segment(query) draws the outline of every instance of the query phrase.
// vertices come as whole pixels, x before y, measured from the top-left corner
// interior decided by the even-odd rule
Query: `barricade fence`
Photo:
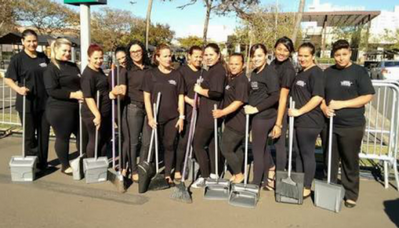
[[[385,188],[389,188],[389,172],[392,167],[393,169],[396,182],[396,186],[399,186],[399,179],[397,163],[398,153],[399,127],[399,82],[390,80],[373,80],[372,82],[376,92],[372,101],[367,105],[365,114],[366,118],[366,123],[365,132],[360,153],[359,154],[360,159],[376,160],[383,163],[384,171],[384,182]],[[9,128],[19,128],[21,124],[18,114],[15,108],[16,92],[4,84],[4,76],[5,70],[0,69],[1,90],[0,93],[1,98],[0,103],[1,107],[0,118],[0,125],[3,130]]]

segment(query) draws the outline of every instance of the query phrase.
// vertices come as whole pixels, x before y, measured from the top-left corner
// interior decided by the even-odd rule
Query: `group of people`
[[[134,40],[125,48],[116,48],[115,54],[119,67],[111,69],[110,75],[106,76],[102,69],[104,51],[99,45],[91,44],[88,50],[89,62],[82,74],[76,64],[71,62],[71,42],[64,38],[57,38],[51,46],[51,60],[37,50],[37,34],[31,30],[25,30],[22,34],[23,51],[13,57],[6,73],[5,81],[17,94],[16,109],[21,115],[24,110],[26,114],[26,151],[28,155],[37,155],[39,159],[38,168],[47,169],[47,161],[49,130],[50,124],[56,136],[55,150],[61,164],[61,171],[69,176],[73,173],[69,163],[69,141],[71,134],[79,135],[79,117],[83,119],[84,151],[87,157],[93,157],[95,149],[95,134],[98,130],[98,142],[99,156],[105,156],[115,123],[111,116],[111,104],[118,96],[123,104],[120,110],[122,136],[122,156],[120,168],[124,176],[138,183],[137,157],[142,161],[147,159],[152,129],[157,129],[165,167],[165,179],[171,186],[182,179],[183,164],[188,142],[188,134],[194,106],[198,112],[192,145],[195,157],[200,166],[200,176],[191,186],[195,188],[204,187],[206,179],[217,177],[215,153],[214,122],[216,118],[218,128],[223,129],[220,146],[221,155],[226,161],[232,176],[230,182],[239,183],[244,180],[243,167],[243,144],[245,136],[246,114],[251,116],[252,146],[254,173],[252,183],[268,191],[275,189],[275,170],[284,171],[287,165],[286,140],[288,116],[295,117],[296,171],[305,173],[303,197],[309,197],[316,169],[315,152],[316,139],[320,134],[325,148],[327,144],[328,118],[334,116],[332,148],[332,182],[338,182],[338,166],[341,165],[341,181],[345,189],[346,207],[355,207],[359,193],[359,153],[365,126],[364,107],[372,98],[374,89],[365,69],[351,61],[351,49],[347,40],[338,40],[333,44],[332,53],[336,64],[323,71],[315,62],[315,46],[307,41],[296,50],[290,38],[284,37],[277,40],[274,47],[274,59],[271,64],[267,64],[268,49],[261,43],[252,46],[249,53],[251,73],[248,79],[244,54],[232,53],[225,62],[218,45],[211,42],[204,47],[194,46],[189,49],[187,55],[188,63],[174,70],[172,63],[172,50],[167,44],[157,46],[151,62],[143,43]],[[291,62],[291,55],[297,51],[300,68],[296,70]],[[162,96],[155,117],[152,109],[159,92]],[[274,162],[268,142],[270,138],[276,148],[276,158]],[[22,96],[26,96],[26,107],[22,108]],[[295,107],[287,107],[291,97]],[[200,98],[196,101],[195,94]]]

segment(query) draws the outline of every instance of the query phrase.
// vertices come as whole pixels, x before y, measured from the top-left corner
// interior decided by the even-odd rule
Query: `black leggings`
[[[79,148],[79,134],[78,136],[79,128],[79,109],[70,108],[48,107],[46,115],[48,121],[52,127],[55,133],[56,138],[55,143],[55,151],[60,162],[62,166],[62,170],[68,169],[69,165],[69,145],[70,137],[72,133],[76,136],[77,148]]]
[[[182,172],[183,165],[186,153],[188,138],[190,127],[191,126],[189,122],[186,122],[186,126],[185,124],[184,129],[179,135],[179,139],[177,151],[176,156],[176,166],[175,168],[176,172]]]
[[[232,170],[233,174],[236,175],[242,172],[244,154],[243,153],[243,142],[245,138],[245,132],[244,134],[236,131],[226,126],[222,135],[222,142],[221,151],[223,155],[226,159],[228,164]]]
[[[179,130],[175,127],[178,119],[176,118],[163,123],[159,123],[158,126],[158,139],[162,149],[164,153],[165,169],[165,176],[170,176],[174,160],[175,144],[175,140],[177,136],[178,131]]]
[[[196,158],[198,161],[200,168],[202,178],[209,178],[210,172],[215,173],[215,151],[214,128],[204,128],[197,125],[194,137],[193,145]],[[208,147],[209,155],[205,149],[206,145]],[[218,172],[222,171],[219,168]],[[218,159],[220,164],[220,159]],[[218,156],[220,157],[220,153]]]
[[[298,147],[298,152],[296,158],[296,172],[304,172],[305,176],[304,187],[310,189],[312,185],[312,182],[314,178],[316,169],[315,150],[315,146],[316,140],[318,136],[321,132],[323,128],[303,128],[297,127],[299,128],[295,128],[295,134],[296,140]]]
[[[287,117],[287,112],[284,113],[282,124],[281,135],[278,139],[274,140],[273,140],[276,151],[276,170],[280,171],[284,171],[286,167],[287,163],[287,159],[286,142],[286,136],[288,124]],[[273,160],[271,160],[271,166],[275,165],[274,164]]]
[[[252,121],[252,149],[254,161],[254,173],[253,184],[260,185],[263,179],[265,186],[267,183],[267,179],[272,157],[269,150],[266,149],[267,145],[268,135],[272,129],[275,124],[276,117],[272,117],[274,118],[266,119],[254,118]]]
[[[107,156],[107,144],[110,140],[112,135],[112,118],[109,114],[109,116],[102,116],[101,123],[98,135],[98,150],[99,152],[98,157],[103,156]],[[83,119],[83,123],[85,124],[88,134],[88,140],[86,152],[88,158],[91,158],[95,156],[95,136],[96,128],[93,122],[94,117],[84,117]]]

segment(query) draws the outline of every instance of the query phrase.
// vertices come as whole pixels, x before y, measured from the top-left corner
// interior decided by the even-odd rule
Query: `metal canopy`
[[[12,32],[0,37],[0,44],[22,44],[21,42],[22,34],[17,32]],[[53,40],[57,37],[53,37],[49,35],[38,35],[38,44],[41,45],[47,46],[51,43],[49,42]],[[75,47],[80,45],[79,39],[75,37],[64,37],[71,41]]]
[[[367,23],[382,13],[379,11],[337,11],[335,12],[304,12],[302,18],[302,22],[317,22],[317,25],[321,27],[327,26],[336,27],[349,27],[363,25]]]

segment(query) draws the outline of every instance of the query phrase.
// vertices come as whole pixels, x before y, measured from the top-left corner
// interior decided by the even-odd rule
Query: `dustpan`
[[[205,182],[204,197],[205,199],[214,200],[227,200],[229,199],[230,191],[230,182],[227,180],[223,179],[218,176],[219,175],[218,170],[218,139],[217,124],[217,120],[215,117],[214,122],[215,154],[215,166],[216,178],[214,179],[208,178]],[[216,110],[218,105],[214,104],[214,110]]]
[[[315,193],[314,202],[316,206],[331,211],[338,212],[341,210],[342,204],[345,194],[345,190],[342,185],[331,183],[331,166],[332,148],[333,120],[333,116],[330,116],[329,131],[328,157],[328,165],[327,182],[322,181],[318,180],[315,180]]]
[[[246,117],[246,121],[245,144],[245,153],[244,170],[245,168],[244,174],[245,178],[244,179],[244,183],[232,184],[231,191],[229,197],[229,204],[236,206],[250,208],[255,208],[259,199],[259,186],[252,184],[248,184],[248,169],[247,165],[248,161],[248,151],[249,129],[249,116],[247,113]]]

